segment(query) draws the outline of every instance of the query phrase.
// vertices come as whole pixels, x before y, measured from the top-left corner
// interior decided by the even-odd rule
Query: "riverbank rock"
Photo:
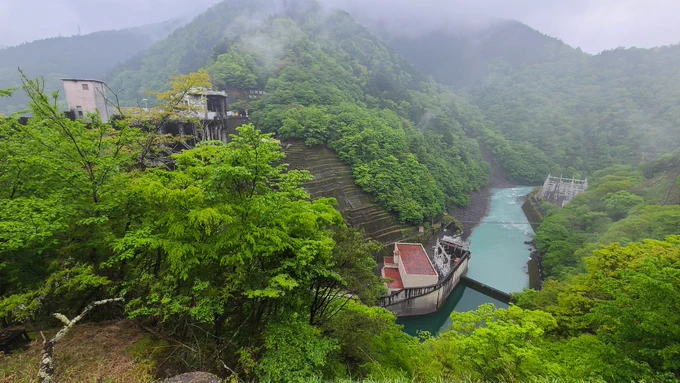
[[[221,383],[222,379],[212,374],[204,372],[193,372],[175,376],[167,379],[162,382],[164,383]]]

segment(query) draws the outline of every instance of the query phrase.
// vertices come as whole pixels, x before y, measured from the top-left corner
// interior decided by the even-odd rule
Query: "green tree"
[[[545,360],[542,347],[545,342],[546,333],[556,329],[556,321],[550,314],[540,311],[524,310],[514,305],[507,309],[494,309],[493,305],[483,305],[475,311],[464,313],[455,313],[451,314],[452,328],[435,339],[427,340],[424,346],[429,355],[440,363],[445,371],[443,375],[451,379],[468,379],[489,381],[498,380],[524,380],[539,376],[549,377],[558,373],[558,366]]]
[[[45,94],[42,81],[24,78],[24,90],[31,99],[32,118],[24,125],[14,118],[0,120],[0,135],[3,139],[0,145],[0,182],[3,186],[0,196],[0,228],[0,265],[0,294],[9,298],[14,294],[28,293],[24,307],[39,310],[43,315],[55,307],[68,315],[74,312],[105,283],[98,283],[89,291],[83,283],[80,295],[59,307],[61,294],[56,294],[51,300],[40,294],[29,294],[37,289],[51,291],[50,283],[68,285],[77,270],[93,272],[87,265],[96,267],[110,256],[111,252],[107,245],[125,224],[121,219],[124,203],[120,196],[119,177],[134,164],[138,153],[135,142],[141,134],[121,120],[110,125],[101,123],[97,115],[89,115],[85,121],[70,121],[58,110],[57,93],[50,97]],[[53,280],[54,271],[63,271],[64,280]],[[28,317],[39,314],[35,311],[22,314]],[[35,306],[30,300],[43,303]]]
[[[623,247],[616,245],[609,246],[595,252],[595,256],[590,262],[589,267],[591,271],[609,270],[600,284],[602,293],[610,298],[599,302],[593,308],[588,317],[597,327],[597,336],[605,342],[613,345],[631,359],[646,363],[654,370],[668,372],[677,375],[680,370],[679,354],[680,334],[680,315],[676,309],[680,303],[680,289],[677,284],[680,273],[680,237],[670,237],[665,241],[647,241],[643,243],[636,243]],[[596,274],[592,278],[603,278]]]
[[[219,55],[214,62],[206,67],[206,69],[215,85],[221,88],[236,89],[252,89],[257,87],[257,77],[253,71],[255,66],[254,59],[242,48],[237,44],[231,46],[229,52]]]
[[[632,208],[645,202],[643,198],[623,190],[609,194],[602,199],[607,213],[613,220],[618,220],[625,217]]]
[[[323,369],[328,363],[329,355],[338,349],[337,342],[332,339],[324,338],[319,330],[303,322],[290,322],[285,324],[267,326],[264,333],[264,351],[257,368],[257,374],[261,381],[272,382],[297,382],[322,381]]]
[[[335,245],[330,263],[326,272],[315,280],[312,285],[310,311],[310,323],[315,324],[324,322],[338,313],[353,299],[358,299],[362,302],[369,305],[375,304],[378,298],[386,292],[383,280],[375,275],[374,270],[378,267],[373,257],[383,248],[382,244],[367,239],[364,233],[356,229],[340,227],[335,230],[334,237]]]

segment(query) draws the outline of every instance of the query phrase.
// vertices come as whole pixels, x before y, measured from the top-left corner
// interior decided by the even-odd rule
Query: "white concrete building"
[[[111,116],[107,103],[105,83],[99,80],[77,79],[62,79],[69,110],[74,113],[76,120],[85,117],[86,113],[95,113],[98,109],[102,122],[108,122]]]

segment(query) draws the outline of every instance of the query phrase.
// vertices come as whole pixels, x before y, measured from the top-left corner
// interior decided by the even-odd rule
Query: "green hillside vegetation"
[[[156,43],[133,58],[118,65],[109,72],[105,79],[113,89],[120,92],[119,96],[126,105],[137,106],[137,101],[148,97],[146,91],[159,91],[164,89],[170,77],[182,74],[187,74],[201,69],[212,56],[215,46],[225,39],[233,38],[245,33],[257,30],[271,14],[276,12],[280,5],[264,0],[228,0],[217,4],[198,16],[191,22],[177,29],[166,38]],[[215,84],[219,84],[219,79],[214,79]]]
[[[175,26],[175,20],[167,22],[120,30],[97,32],[80,36],[58,37],[39,40],[0,50],[0,89],[21,87],[21,78],[18,67],[31,77],[44,76],[46,84],[46,89],[50,91],[62,90],[61,78],[77,78],[100,79],[117,64],[130,58],[170,33]],[[29,100],[22,92],[16,92],[13,97],[0,99],[0,113],[10,113],[19,111],[28,107]]]
[[[485,124],[515,145],[521,145],[524,151],[541,154],[528,161],[534,166],[547,169],[554,174],[583,176],[615,164],[636,164],[656,158],[661,153],[677,151],[680,146],[680,110],[677,105],[680,61],[680,45],[650,49],[615,49],[592,56],[519,23],[502,21],[478,32],[452,33],[441,32],[418,38],[390,38],[392,48],[413,61],[419,69],[444,83],[466,87],[471,102],[478,106],[493,125]],[[545,174],[509,174],[514,180],[538,183]]]
[[[185,346],[173,351],[188,369],[207,370],[240,379],[276,382],[337,381],[368,378],[378,381],[571,381],[670,380],[680,372],[677,357],[680,291],[676,285],[680,269],[680,237],[607,245],[584,256],[582,272],[563,281],[547,281],[543,292],[528,291],[517,297],[518,305],[502,311],[486,305],[473,312],[452,314],[452,328],[435,339],[425,333],[418,339],[404,334],[389,311],[370,306],[384,290],[381,279],[374,275],[376,243],[344,225],[331,200],[311,201],[300,185],[311,178],[305,171],[287,171],[279,143],[247,124],[230,143],[208,142],[174,155],[174,167],[147,168],[139,157],[151,133],[132,124],[138,117],[116,121],[113,126],[101,124],[94,115],[87,123],[65,119],[32,80],[24,87],[33,100],[33,118],[24,126],[15,118],[0,119],[2,174],[0,204],[0,318],[5,326],[18,323],[52,324],[49,314],[59,312],[71,318],[93,299],[125,296],[125,316],[154,327],[166,337]],[[595,224],[628,214],[620,223],[636,214],[644,200],[620,188],[640,186],[643,174],[621,166],[598,174],[593,193],[580,198],[595,201],[603,195],[605,213],[594,212]],[[94,318],[118,317],[121,308],[100,309]],[[23,363],[12,354],[5,362],[11,374]],[[176,83],[192,86],[186,78],[179,78]]]
[[[128,93],[156,87],[171,74],[205,66],[215,84],[223,88],[262,87],[267,92],[260,102],[250,104],[252,120],[259,129],[276,133],[283,138],[303,138],[309,145],[326,144],[352,166],[356,182],[388,209],[397,212],[402,220],[416,223],[440,214],[453,204],[464,206],[468,203],[468,193],[486,185],[489,172],[478,147],[480,143],[502,163],[510,175],[519,180],[537,180],[551,169],[546,155],[525,143],[513,143],[499,134],[477,108],[445,88],[425,78],[345,13],[336,11],[328,12],[309,2],[300,2],[258,24],[256,3],[244,10],[240,2],[228,1],[212,8],[198,19],[146,51],[141,61],[133,60],[118,69],[111,82],[113,89],[125,88],[124,97],[137,97]],[[239,19],[250,16],[255,18],[247,28],[230,27],[228,38],[212,40],[212,34],[202,35],[201,44],[206,44],[205,52],[191,55],[195,65],[181,69],[177,61],[182,54],[171,53],[197,41],[193,36],[204,29],[212,31],[224,29],[225,17]],[[219,7],[231,7],[232,11],[220,18]]]
[[[544,35],[517,21],[511,20],[472,20],[468,24],[452,25],[436,29],[426,34],[410,36],[401,31],[394,31],[376,27],[378,34],[382,37],[403,57],[424,73],[431,75],[437,82],[459,88],[473,88],[481,85],[491,72],[491,65],[500,60],[515,68],[555,60],[550,53],[562,49],[577,51],[560,41]]]
[[[674,150],[674,47],[651,50],[619,50],[592,57],[522,27],[515,36],[531,39],[526,60],[517,52],[524,39],[506,49],[495,43],[467,68],[490,64],[471,75],[479,86],[463,96],[427,78],[344,12],[325,10],[314,2],[289,0],[276,7],[265,1],[226,0],[111,72],[110,83],[130,105],[149,90],[159,92],[150,111],[137,110],[103,125],[95,114],[74,122],[63,116],[56,98],[43,92],[40,81],[23,78],[22,88],[30,103],[31,119],[0,115],[0,327],[20,325],[42,329],[59,325],[54,312],[72,318],[92,301],[122,297],[126,301],[96,308],[88,320],[120,319],[124,325],[69,334],[57,359],[58,374],[93,380],[130,381],[150,379],[156,358],[178,363],[178,369],[210,371],[233,381],[286,382],[412,382],[677,381],[680,376],[680,200],[680,159]],[[508,310],[485,305],[472,312],[453,313],[451,328],[436,337],[422,332],[417,339],[403,332],[392,313],[374,305],[387,290],[375,271],[380,244],[345,223],[332,198],[312,198],[302,186],[313,180],[294,157],[295,169],[289,168],[283,146],[273,137],[330,148],[350,169],[355,182],[403,221],[419,224],[442,213],[451,205],[467,205],[469,192],[486,186],[490,171],[482,152],[501,165],[514,181],[536,182],[557,171],[589,175],[590,188],[565,207],[550,209],[535,238],[548,277],[541,292],[530,290],[515,295]],[[196,86],[212,86],[223,88],[263,88],[267,93],[249,105],[252,123],[239,128],[228,144],[210,140],[176,153],[167,152],[167,144],[187,139],[159,134],[158,125],[191,111],[180,96]],[[0,378],[35,380],[36,346],[0,359]],[[84,353],[108,333],[114,339],[107,349],[118,357],[100,360],[124,363],[125,371],[104,368],[94,377]],[[657,149],[670,154],[645,154],[645,140],[665,140]],[[157,343],[134,328],[135,322],[164,340]],[[162,348],[167,354],[144,355],[143,349]],[[666,84],[652,73],[666,73]],[[502,38],[502,28],[489,37]],[[0,90],[0,100],[13,92]]]
[[[628,166],[614,166],[595,173],[588,190],[577,197],[563,209],[552,208],[536,233],[537,249],[544,254],[543,264],[546,277],[564,280],[573,274],[582,272],[586,266],[582,260],[600,246],[615,243],[625,244],[646,239],[662,239],[669,235],[677,234],[680,227],[680,205],[678,205],[678,188],[680,180],[680,157],[676,155],[666,157],[642,167],[642,170],[635,170]]]

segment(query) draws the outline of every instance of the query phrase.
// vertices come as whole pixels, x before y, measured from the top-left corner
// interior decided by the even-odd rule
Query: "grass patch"
[[[156,340],[150,335],[139,330],[132,321],[118,321],[93,324],[86,323],[75,326],[70,333],[55,346],[56,381],[67,382],[82,382],[133,383],[154,381],[158,361],[167,347],[167,342]],[[42,339],[39,333],[29,333],[33,341],[24,351],[16,351],[0,359],[0,382],[15,383],[38,382],[37,376],[42,345]],[[44,332],[46,337],[53,336],[57,329]]]

